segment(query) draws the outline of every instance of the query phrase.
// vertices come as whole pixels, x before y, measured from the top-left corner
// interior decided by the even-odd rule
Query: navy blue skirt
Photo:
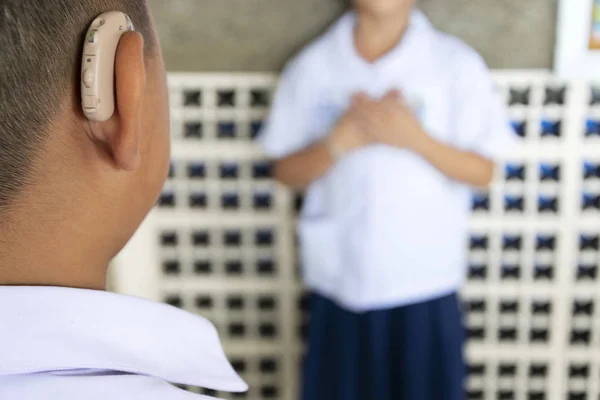
[[[465,337],[458,297],[454,294],[425,302],[391,309],[357,314],[341,308],[327,298],[313,294],[310,301],[309,346],[304,368],[302,400],[462,400],[466,397],[463,387],[466,371],[463,355]]]

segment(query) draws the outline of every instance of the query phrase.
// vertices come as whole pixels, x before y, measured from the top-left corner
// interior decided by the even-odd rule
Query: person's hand
[[[396,147],[405,148],[411,150],[415,150],[421,146],[427,135],[421,124],[398,91],[389,91],[380,101],[374,100],[363,94],[356,96],[353,107],[362,127],[376,142]]]
[[[327,139],[331,145],[335,146],[339,150],[344,153],[346,153],[363,147],[374,142],[374,137],[367,132],[364,128],[359,115],[358,103],[357,99],[353,99],[352,103],[346,112],[338,121],[336,125]]]

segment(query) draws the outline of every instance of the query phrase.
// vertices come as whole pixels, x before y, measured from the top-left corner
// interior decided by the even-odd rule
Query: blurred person
[[[463,355],[465,336],[457,293],[465,277],[466,247],[471,200],[471,187],[486,187],[493,178],[495,160],[506,150],[513,136],[508,117],[484,61],[475,51],[456,38],[437,31],[415,5],[415,0],[354,0],[353,9],[290,62],[283,72],[270,115],[258,140],[269,156],[275,159],[275,178],[295,189],[307,189],[298,229],[305,281],[311,292],[308,348],[302,388],[304,400],[463,400],[465,367]]]
[[[0,0],[0,220],[0,400],[106,400],[123,399],[190,400],[204,397],[178,389],[167,381],[225,391],[243,391],[246,387],[226,359],[215,329],[208,321],[166,305],[104,292],[107,268],[111,259],[123,248],[153,206],[167,176],[170,153],[168,92],[162,55],[151,14],[145,0]],[[127,14],[136,29],[121,35],[116,54],[102,53],[102,57],[114,57],[114,87],[116,110],[106,122],[90,121],[84,114],[80,94],[83,45],[88,28],[97,16],[111,10]],[[100,45],[91,33],[85,40]],[[97,19],[98,27],[106,20]]]

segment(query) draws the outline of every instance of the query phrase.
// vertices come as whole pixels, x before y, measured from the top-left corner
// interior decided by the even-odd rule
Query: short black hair
[[[90,24],[100,14],[107,11],[120,11],[129,15],[137,31],[145,37],[145,53],[151,52],[154,47],[154,40],[149,9],[146,0],[0,0],[0,214],[6,209],[30,179],[30,167],[37,151],[48,135],[50,123],[58,116],[61,105],[79,81],[83,39]]]

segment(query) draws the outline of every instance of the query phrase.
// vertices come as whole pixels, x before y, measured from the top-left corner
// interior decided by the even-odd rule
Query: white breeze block
[[[545,71],[495,72],[498,87],[507,102],[516,132],[522,137],[520,147],[499,171],[489,192],[474,195],[472,229],[468,282],[462,293],[470,339],[467,352],[470,368],[466,388],[469,399],[568,400],[598,399],[600,395],[600,290],[599,284],[600,198],[600,87],[583,81],[561,82]],[[294,226],[302,199],[271,180],[271,166],[252,142],[268,110],[277,76],[261,74],[170,74],[169,81],[172,112],[173,159],[170,176],[156,210],[116,262],[113,278],[118,291],[163,301],[207,317],[216,324],[235,367],[251,385],[249,393],[231,396],[193,388],[189,389],[229,399],[296,399],[308,316],[299,271]]]

